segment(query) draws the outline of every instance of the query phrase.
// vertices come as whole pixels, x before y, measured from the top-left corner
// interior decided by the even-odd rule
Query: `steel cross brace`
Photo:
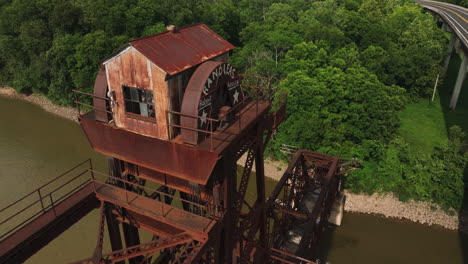
[[[252,172],[253,164],[255,159],[255,155],[257,150],[254,145],[249,151],[248,154],[244,168],[239,187],[239,190],[237,195],[237,199],[235,202],[234,210],[233,221],[234,226],[237,226],[237,222],[240,214],[245,197],[249,181],[250,176]]]
[[[98,239],[94,254],[93,255],[92,259],[97,262],[98,261],[102,258],[102,249],[104,234],[104,227],[105,227],[104,223],[105,219],[105,213],[106,205],[104,201],[101,201],[100,212],[100,217],[98,233]]]
[[[192,263],[193,259],[197,256],[206,242],[204,243],[198,241],[192,240],[191,242],[187,244],[183,247],[181,252],[174,261],[173,264],[175,264]]]
[[[138,256],[156,252],[161,250],[167,248],[179,245],[193,240],[191,236],[185,233],[182,233],[171,237],[163,238],[127,248],[109,253],[102,255],[102,258],[98,262],[93,258],[88,259],[75,262],[71,264],[96,264],[98,263],[103,264],[114,263],[132,258]]]

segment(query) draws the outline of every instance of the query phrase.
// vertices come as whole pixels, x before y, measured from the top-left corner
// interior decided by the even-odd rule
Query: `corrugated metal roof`
[[[130,45],[136,49],[164,71],[171,75],[178,73],[235,48],[234,46],[222,38],[204,24],[197,24],[189,26],[177,28],[175,32],[166,32],[130,41]]]

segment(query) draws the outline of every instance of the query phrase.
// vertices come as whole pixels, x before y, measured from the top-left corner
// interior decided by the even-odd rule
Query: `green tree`
[[[315,43],[303,43],[298,45],[286,55],[284,69],[297,69],[287,75],[281,83],[281,88],[289,93],[288,102],[288,119],[281,127],[277,136],[277,144],[285,143],[310,149],[331,148],[338,148],[349,145],[348,141],[358,145],[365,140],[381,140],[385,141],[392,137],[399,124],[398,112],[405,104],[405,93],[402,88],[395,86],[387,86],[381,83],[375,75],[360,65],[357,51],[355,47],[339,50],[333,54],[327,56],[326,46],[319,48]],[[321,129],[309,129],[315,127]],[[336,66],[326,66],[331,64]]]

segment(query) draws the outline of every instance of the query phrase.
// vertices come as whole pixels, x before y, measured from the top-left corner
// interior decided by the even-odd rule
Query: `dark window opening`
[[[146,117],[150,117],[155,118],[154,103],[153,96],[153,92],[127,86],[123,86],[124,97],[125,105],[125,109],[127,113],[131,113],[139,115]]]

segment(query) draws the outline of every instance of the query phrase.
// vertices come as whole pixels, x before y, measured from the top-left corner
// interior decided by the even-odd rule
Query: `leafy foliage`
[[[67,105],[72,103],[71,89],[78,88],[89,91],[97,73],[100,61],[122,47],[128,40],[162,32],[169,23],[180,26],[203,22],[239,48],[235,50],[230,62],[239,70],[272,78],[279,88],[289,92],[288,119],[282,124],[269,149],[270,155],[279,156],[278,148],[283,143],[344,156],[354,156],[364,161],[364,168],[349,176],[348,187],[357,192],[393,191],[403,199],[431,200],[449,207],[459,208],[463,189],[461,180],[466,159],[463,153],[463,132],[456,128],[451,129],[451,139],[438,145],[431,154],[417,155],[407,149],[412,147],[396,134],[400,123],[399,112],[409,102],[429,96],[434,77],[440,70],[440,60],[445,54],[446,40],[431,16],[409,0],[206,0],[31,0],[0,0],[0,85],[9,85],[24,93],[43,93],[57,103]]]
[[[357,51],[354,47],[341,49],[330,55],[330,48],[322,44],[320,48],[312,42],[299,44],[287,53],[284,63],[285,71],[294,70],[281,82],[280,87],[289,93],[288,104],[288,113],[290,117],[282,126],[277,135],[277,142],[300,146],[309,149],[332,148],[338,149],[351,144],[360,144],[364,140],[383,140],[392,137],[399,123],[397,112],[403,107],[405,100],[405,90],[396,86],[387,86],[380,82],[375,74],[360,65]]]
[[[432,154],[412,153],[409,150],[409,145],[402,138],[397,137],[391,141],[387,149],[381,151],[380,157],[369,163],[365,162],[365,169],[355,172],[348,177],[348,187],[357,192],[364,192],[371,193],[377,190],[394,192],[403,200],[413,199],[425,201],[432,201],[440,204],[447,209],[451,208],[460,209],[462,202],[464,186],[462,178],[463,172],[468,158],[463,149],[463,141],[464,135],[460,127],[454,126],[450,128],[450,140],[441,143],[434,148]]]
[[[0,2],[0,47],[3,51],[0,55],[0,84],[12,86],[20,92],[29,93],[34,92],[43,93],[57,103],[71,105],[73,101],[70,91],[75,87],[90,91],[93,82],[98,70],[98,63],[121,47],[130,39],[158,33],[165,30],[165,25],[172,24],[183,26],[202,21],[210,26],[221,35],[235,44],[239,43],[240,15],[235,1],[227,0],[216,1],[174,0],[153,1],[149,0],[55,0],[47,1],[37,0],[32,1],[14,0]]]

